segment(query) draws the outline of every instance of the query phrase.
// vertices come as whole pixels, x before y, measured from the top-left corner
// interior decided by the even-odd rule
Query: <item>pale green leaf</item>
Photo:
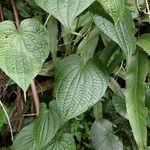
[[[49,13],[55,17],[66,27],[70,29],[72,29],[73,22],[78,15],[82,13],[85,9],[89,7],[95,0],[35,0],[36,4]]]
[[[144,81],[145,81],[148,71],[148,63],[147,56],[144,52],[140,51],[136,51],[138,52],[130,58],[132,59],[128,62],[127,74],[126,79],[126,93],[125,91],[126,103],[127,113],[128,117],[133,133],[134,136],[139,148],[139,150],[145,150],[146,148],[147,135],[146,122],[146,117],[145,98],[145,90],[146,86]]]
[[[128,10],[125,10],[123,17],[119,20],[117,24],[115,25],[109,20],[107,15],[100,9],[98,8],[101,6],[97,4],[99,3],[94,3],[96,4],[92,6],[94,7],[92,10],[94,14],[93,17],[94,17],[94,21],[97,27],[105,34],[120,46],[127,58],[129,58],[134,52],[136,48],[136,43],[135,38],[133,32],[133,24],[132,20],[131,15]],[[95,11],[94,9],[95,7]]]
[[[98,0],[101,4],[106,12],[112,17],[115,23],[116,23],[122,18],[125,8],[125,1],[123,0]]]
[[[146,34],[141,35],[138,40],[137,43],[140,47],[144,49],[144,51],[150,55],[150,33],[146,33]]]
[[[91,137],[93,145],[95,149],[96,150],[123,150],[123,145],[122,143],[117,136],[113,135],[113,130],[112,125],[109,121],[102,119],[104,120],[99,121],[95,121],[92,126],[91,131]]]
[[[16,138],[14,142],[13,147],[15,150],[36,150],[35,147],[33,139],[33,128],[34,124],[33,123],[23,128],[19,133]]]
[[[74,139],[72,135],[67,133],[64,133],[64,134],[56,136],[57,137],[53,139],[43,150],[76,150],[76,147]]]
[[[35,144],[37,149],[41,149],[48,144],[55,135],[59,128],[60,124],[60,112],[57,107],[50,106],[49,110],[45,111],[39,116],[38,117],[35,122],[33,132]]]
[[[13,22],[9,21],[5,21],[0,23],[0,61],[1,59],[0,68],[12,79],[25,91],[27,90],[32,80],[39,72],[45,60],[48,56],[50,48],[48,43],[48,41],[49,43],[47,30],[36,20],[32,19],[27,19],[22,22],[21,22],[19,30],[17,31],[15,26]]]
[[[84,65],[79,56],[75,55],[71,55],[63,60],[57,65],[55,73],[55,79],[56,83],[55,92],[57,102],[60,109],[64,118],[63,120],[64,122],[70,119],[79,115],[84,112],[98,102],[106,91],[108,82],[107,73],[106,73],[102,64],[98,64],[94,58],[90,60]]]

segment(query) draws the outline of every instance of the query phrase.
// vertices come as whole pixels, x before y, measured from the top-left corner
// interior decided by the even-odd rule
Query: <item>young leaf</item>
[[[72,55],[63,60],[57,65],[55,73],[55,79],[56,83],[55,92],[57,102],[60,109],[62,113],[62,116],[64,116],[64,122],[69,120],[70,119],[79,115],[84,112],[90,107],[91,107],[96,103],[98,102],[105,92],[107,88],[108,81],[107,76],[107,74],[102,66],[102,64],[99,64],[93,59],[90,60],[85,64],[81,61],[79,56],[75,55]]]
[[[125,1],[123,0],[98,0],[101,4],[106,12],[112,17],[115,23],[116,23],[120,20],[123,15],[125,8]]]
[[[126,80],[126,93],[125,91],[126,103],[127,113],[128,117],[133,133],[134,136],[139,148],[139,150],[145,150],[146,148],[147,135],[146,122],[146,117],[145,98],[145,81],[148,71],[148,64],[147,55],[143,52],[141,51],[137,51],[137,53],[131,57],[130,63],[129,61],[128,64]]]
[[[34,124],[33,123],[23,128],[19,133],[16,138],[14,142],[13,147],[15,150],[36,150],[35,147],[33,139],[33,128]]]
[[[113,130],[112,125],[109,121],[102,119],[104,120],[99,121],[95,121],[92,126],[91,131],[91,137],[93,145],[95,149],[96,150],[123,150],[123,145],[122,143],[117,136],[113,135]]]
[[[145,33],[147,34],[144,34],[140,36],[138,41],[137,42],[137,43],[140,47],[144,49],[144,51],[150,55],[150,33]]]
[[[33,131],[34,139],[36,147],[36,148],[40,150],[41,149],[48,144],[55,135],[59,128],[60,122],[60,112],[57,107],[50,106],[49,110],[46,111],[39,116],[38,117],[35,122]]]
[[[100,11],[97,11],[98,10],[99,10],[100,5],[97,4],[93,5],[93,15],[94,21],[97,27],[105,34],[115,42],[119,45],[124,52],[127,58],[129,58],[134,52],[136,48],[136,43],[135,38],[133,32],[133,27],[132,18],[130,12],[127,10],[125,10],[123,17],[118,22],[115,26],[110,20],[109,21],[106,14],[100,8]],[[96,11],[95,12],[94,11],[94,7]]]
[[[42,150],[76,150],[76,147],[74,139],[72,135],[67,133],[63,133],[65,134],[59,135],[59,137],[53,138],[55,139],[51,141],[53,142],[51,142]]]
[[[37,21],[33,19],[27,19],[22,22],[18,31],[17,31],[15,26],[13,22],[9,21],[5,21],[0,23],[0,61],[1,59],[0,68],[12,79],[25,91],[27,90],[32,80],[39,72],[45,60],[48,56],[50,48],[48,43],[48,41],[49,43],[47,30]]]
[[[63,25],[69,29],[72,29],[72,25],[75,18],[80,14],[94,2],[96,0],[35,0],[36,4],[49,13],[59,20]]]

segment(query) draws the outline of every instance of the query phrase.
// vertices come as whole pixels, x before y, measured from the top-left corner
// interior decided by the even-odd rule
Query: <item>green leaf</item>
[[[76,55],[71,55],[63,60],[57,65],[55,73],[55,78],[56,84],[55,90],[56,98],[57,102],[62,114],[63,117],[64,115],[64,122],[69,120],[70,119],[79,115],[84,112],[89,108],[91,107],[99,101],[105,92],[107,88],[108,81],[107,74],[104,69],[104,68],[101,63],[99,65],[94,58],[90,60],[85,64],[81,61],[80,57]]]
[[[150,110],[150,89],[149,89],[145,91],[145,103],[146,107]]]
[[[150,55],[150,33],[146,33],[146,34],[141,35],[138,40],[137,43],[141,48],[143,48],[146,53]]]
[[[127,114],[126,105],[125,97],[121,90],[118,91],[113,94],[112,101],[114,106],[118,113],[120,113],[122,116],[127,118]]]
[[[33,123],[23,128],[19,133],[16,138],[14,142],[13,147],[15,150],[36,150],[35,147],[33,139],[33,128],[34,124]]]
[[[125,1],[123,0],[98,0],[101,4],[106,12],[112,17],[115,23],[116,23],[122,18],[125,8]]]
[[[94,122],[91,129],[91,137],[93,145],[95,149],[96,150],[123,150],[123,145],[122,143],[117,136],[113,135],[113,130],[112,125],[109,121],[102,119],[104,120],[98,121],[100,122],[96,121]]]
[[[57,136],[59,137],[53,138],[55,139],[51,141],[43,150],[76,150],[76,147],[74,139],[72,135],[67,133],[64,133],[64,134]]]
[[[3,109],[2,108],[1,106],[0,109],[0,128],[6,121],[6,116]]]
[[[139,16],[140,11],[138,10],[143,10],[145,7],[145,0],[137,0],[139,1],[133,0],[125,0],[126,4],[126,6],[130,11],[132,14],[133,19],[140,17]]]
[[[140,51],[137,51],[137,53],[131,57],[130,63],[129,61],[128,64],[126,80],[126,93],[125,91],[126,103],[127,113],[128,117],[133,133],[134,136],[139,148],[139,150],[145,150],[146,148],[147,135],[146,122],[146,117],[145,98],[145,88],[146,90],[145,81],[148,71],[148,63],[147,56],[144,52]]]
[[[48,144],[55,135],[59,128],[60,122],[60,112],[57,107],[50,106],[49,110],[45,111],[39,116],[38,117],[35,122],[33,131],[35,144],[37,149],[41,149]]]
[[[58,46],[58,32],[57,21],[54,17],[50,17],[49,22],[48,20],[47,28],[48,30],[50,43],[51,51],[52,56],[53,60],[56,60],[57,56]]]
[[[91,6],[91,8],[94,13],[93,15],[94,19],[94,21],[97,27],[105,34],[120,46],[127,58],[129,58],[134,52],[136,48],[136,43],[135,38],[133,32],[133,24],[132,20],[131,15],[128,10],[125,10],[123,17],[118,22],[115,26],[109,19],[108,21],[108,16],[100,9],[99,9],[100,5],[99,6],[96,2],[94,6],[93,4],[93,10]],[[98,13],[97,9],[98,10],[100,10]],[[94,12],[95,9],[96,11]]]
[[[94,28],[80,43],[77,50],[78,50],[78,53],[81,54],[82,58],[83,56],[84,62],[86,62],[91,58],[93,57],[95,51],[99,38],[99,30],[96,28]]]
[[[59,20],[63,25],[69,29],[72,29],[73,22],[78,15],[80,14],[94,2],[94,0],[35,0],[36,4],[49,13]]]
[[[39,72],[45,60],[48,56],[50,48],[48,43],[48,41],[49,43],[47,30],[37,21],[33,19],[25,19],[20,25],[20,27],[17,31],[15,26],[13,22],[9,21],[5,21],[0,23],[0,61],[1,59],[0,68],[12,79],[25,91],[27,90],[32,80]]]

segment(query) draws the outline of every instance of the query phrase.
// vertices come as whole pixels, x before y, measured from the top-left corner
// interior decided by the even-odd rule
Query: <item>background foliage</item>
[[[54,0],[2,0],[0,3],[0,108],[0,150],[95,150],[148,150],[150,143],[150,88],[149,84],[150,80],[149,71],[150,39],[150,9],[148,0]]]

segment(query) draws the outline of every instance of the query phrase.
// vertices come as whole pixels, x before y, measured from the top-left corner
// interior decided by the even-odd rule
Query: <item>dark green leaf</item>
[[[13,147],[15,150],[36,150],[35,147],[33,139],[33,128],[34,124],[33,123],[23,128],[19,133],[16,138],[14,142]]]
[[[136,51],[138,52],[130,58],[132,59],[128,62],[127,74],[126,79],[126,90],[125,94],[126,100],[126,105],[128,118],[133,132],[133,134],[140,150],[145,150],[146,148],[147,135],[146,122],[146,116],[145,97],[145,87],[146,89],[145,81],[148,71],[148,63],[147,56],[144,52],[140,51]]]
[[[44,112],[39,116],[38,117],[35,122],[33,131],[35,144],[37,149],[41,149],[48,144],[55,135],[59,128],[60,124],[60,112],[57,107],[50,106],[49,110],[48,110]]]
[[[124,52],[127,58],[129,58],[134,52],[136,48],[136,43],[135,38],[133,32],[133,25],[131,15],[129,12],[130,11],[125,10],[125,12],[122,18],[116,25],[112,25],[114,24],[109,20],[108,21],[107,14],[105,17],[105,15],[104,12],[100,12],[96,11],[94,14],[94,21],[98,28],[105,34],[115,42],[119,45]],[[104,16],[102,16],[103,14],[104,14]],[[93,6],[94,8],[94,5]]]
[[[99,65],[94,59],[89,60],[85,65],[81,60],[80,57],[76,55],[72,55],[63,60],[57,65],[55,73],[55,77],[56,85],[55,89],[56,99],[59,107],[61,111],[64,118],[63,120],[64,122],[70,119],[79,115],[84,112],[89,108],[91,107],[99,101],[105,92],[107,88],[108,81],[107,74],[104,70],[104,66],[100,63]]]
[[[59,137],[56,137],[53,141],[52,139],[52,143],[51,141],[43,150],[76,150],[76,147],[75,142],[72,135],[70,134],[64,133],[66,134],[59,135]]]
[[[146,33],[146,34],[141,35],[138,40],[137,43],[141,48],[143,48],[146,53],[150,55],[150,33]]]
[[[115,23],[116,23],[120,20],[123,15],[125,8],[125,1],[123,0],[98,0],[101,4],[106,12],[112,17]]]

